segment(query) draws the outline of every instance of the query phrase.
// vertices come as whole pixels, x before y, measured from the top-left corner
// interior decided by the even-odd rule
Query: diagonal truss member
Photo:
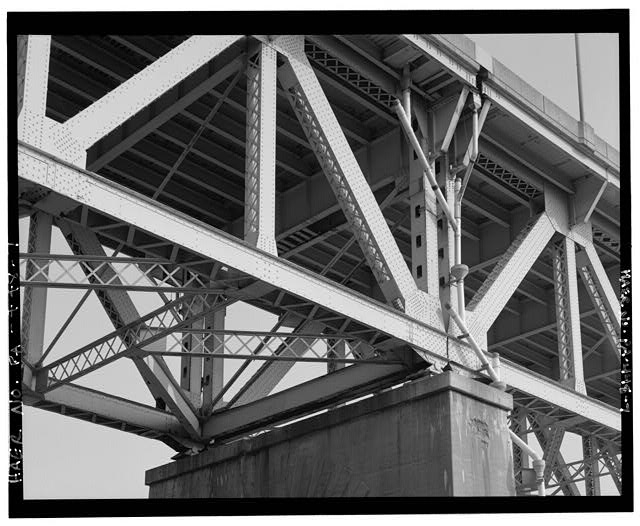
[[[545,212],[528,222],[501,257],[467,306],[467,310],[473,313],[472,320],[469,327],[472,332],[483,332],[488,330],[504,307],[535,261],[544,249],[554,233],[554,228]]]
[[[560,450],[565,431],[561,426],[552,426],[548,429],[549,426],[539,417],[532,418],[532,426],[535,436],[543,450],[543,457],[545,461],[545,469],[544,473],[545,485],[547,485],[553,472],[565,495],[579,496],[579,492],[566,465]]]
[[[596,279],[593,271],[584,252],[580,252],[576,257],[576,261],[579,269],[582,280],[594,306],[597,314],[601,321],[605,330],[605,335],[610,343],[613,350],[618,361],[620,360],[621,351],[620,342],[620,326],[619,319],[612,315],[607,307],[606,300],[604,295]]]
[[[182,297],[169,303],[131,323],[47,365],[43,369],[47,379],[47,389],[51,389],[61,384],[70,382],[112,362],[116,359],[133,354],[135,350],[140,350],[197,320],[202,318],[208,312],[220,307],[226,300],[221,296],[216,295],[211,299],[207,298],[204,302],[207,310],[202,310],[197,314],[181,319],[174,314],[181,308],[190,311],[200,307],[202,299],[198,296],[192,296]]]
[[[193,407],[185,397],[184,393],[179,387],[162,357],[143,357],[132,355],[133,362],[155,400],[161,407],[168,407],[179,420],[192,438],[198,440],[200,436],[199,424]],[[95,292],[108,317],[116,330],[123,328],[140,319],[140,315],[128,294],[125,290],[96,290]],[[94,233],[65,220],[59,220],[57,224],[75,255],[81,255],[90,254],[105,258],[106,254]],[[102,274],[103,278],[107,279],[116,274],[112,267],[107,267]],[[129,346],[134,345],[136,340],[124,341]],[[90,267],[82,269],[87,273]]]
[[[387,301],[400,310],[411,311],[411,301],[416,297],[417,289],[405,262],[354,156],[302,47],[302,39],[295,37],[283,37],[287,40],[278,39],[277,43],[283,46],[279,48],[290,61],[279,69],[278,76],[293,109],[321,166],[372,271]]]

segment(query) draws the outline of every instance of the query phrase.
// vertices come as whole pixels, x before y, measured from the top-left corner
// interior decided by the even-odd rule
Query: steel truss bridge
[[[544,451],[549,492],[576,496],[584,479],[587,495],[600,495],[600,476],[609,475],[621,490],[619,154],[616,150],[461,35],[347,35],[343,36],[18,36],[18,164],[20,217],[29,217],[28,251],[21,254],[23,400],[26,404],[165,442],[182,455],[267,429],[272,426],[406,381],[416,374],[436,374],[448,364],[457,372],[486,381],[487,369],[470,344],[475,341],[514,397],[511,429],[522,438],[535,436]],[[48,354],[83,302],[77,306],[52,343],[43,340],[49,288],[93,290],[113,325],[113,331],[52,361]],[[80,386],[73,382],[116,360],[131,359],[156,402],[155,407]],[[240,301],[278,316],[272,331],[225,330],[225,309]],[[277,393],[271,392],[297,361],[326,362],[328,374]],[[566,432],[581,435],[584,455],[580,462],[565,462],[559,450]],[[129,292],[160,294],[163,307],[142,316]],[[61,231],[73,255],[51,253],[52,227]],[[226,393],[254,359],[262,364],[232,397]],[[519,493],[528,459],[514,446],[515,474]],[[243,360],[239,371],[225,384],[222,367],[227,359]],[[463,318],[465,331],[450,320],[446,302]],[[173,376],[168,361],[180,360],[180,377]]]

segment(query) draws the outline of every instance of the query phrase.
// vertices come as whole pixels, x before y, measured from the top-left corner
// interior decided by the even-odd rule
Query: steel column
[[[621,463],[617,457],[616,452],[612,451],[610,447],[603,443],[602,441],[598,440],[598,448],[600,451],[604,462],[619,493],[622,494],[622,483],[621,478],[622,476]]]
[[[576,269],[575,246],[573,241],[565,237],[553,247],[554,282],[557,329],[560,381],[564,384],[582,393],[586,393],[584,379],[579,304]]]
[[[25,288],[23,294],[21,340],[23,359],[28,365],[23,368],[23,382],[28,386],[35,388],[32,384],[33,375],[29,365],[33,365],[41,358],[43,351],[43,345],[46,316],[47,288]],[[44,212],[37,212],[30,217],[29,224],[28,253],[34,253],[50,252],[51,243],[52,217]],[[46,273],[35,278],[36,270],[34,264],[26,266],[25,277],[30,279],[47,280]]]
[[[600,473],[597,449],[597,442],[595,436],[582,436],[582,443],[584,463],[584,471],[586,495],[589,496],[601,496],[600,479]]]
[[[200,407],[202,402],[201,394],[203,373],[202,369],[203,365],[203,361],[202,357],[193,357],[189,356],[191,351],[198,351],[202,344],[200,335],[196,333],[187,333],[182,336],[183,353],[186,354],[181,357],[180,372],[180,387],[186,391],[190,397],[191,401],[195,407]],[[187,301],[183,302],[179,309],[181,317],[185,321],[201,313],[205,307],[203,298],[194,296],[191,301]],[[190,329],[202,329],[204,321],[202,316],[200,316],[189,324]]]
[[[325,342],[328,348],[327,357],[334,360],[327,363],[327,372],[331,373],[340,369],[344,368],[345,365],[344,362],[335,361],[335,359],[340,358],[345,358],[345,348],[346,344],[344,339],[329,340],[330,339]]]
[[[214,408],[214,401],[222,391],[224,384],[224,360],[215,360],[210,357],[205,357],[203,366],[202,387],[203,396],[202,401],[202,416],[209,416]],[[224,330],[226,314],[226,308],[221,308],[205,316],[204,321],[204,328],[208,330]],[[207,352],[218,354],[224,353],[224,341],[221,339],[210,338],[204,341],[204,346]]]
[[[522,491],[521,487],[523,483],[522,476],[522,469],[529,469],[529,456],[525,454],[521,448],[514,444],[512,445],[513,452],[514,476],[516,487],[516,492]],[[510,415],[511,423],[510,429],[524,442],[528,444],[527,435],[527,423],[526,410],[523,408],[514,408]]]
[[[271,47],[261,43],[258,64],[250,59],[247,68],[246,154],[245,205],[245,218],[244,237],[247,242],[261,249],[277,255],[277,249],[275,239],[275,210],[276,114],[276,65],[277,52]]]
[[[411,257],[413,276],[419,289],[432,295],[437,296],[439,290],[438,277],[438,264],[437,251],[438,245],[437,222],[437,202],[433,190],[431,189],[421,165],[414,153],[409,152],[409,191],[411,227]],[[422,144],[423,150],[427,152],[427,141],[423,139]]]

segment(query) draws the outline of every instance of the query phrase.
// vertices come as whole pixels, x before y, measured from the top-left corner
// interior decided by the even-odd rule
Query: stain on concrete
[[[487,423],[483,420],[479,418],[470,418],[467,422],[469,428],[472,434],[479,437],[484,444],[488,445],[489,441],[489,427]]]

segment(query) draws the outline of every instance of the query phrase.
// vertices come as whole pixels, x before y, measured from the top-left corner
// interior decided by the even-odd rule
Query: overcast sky
[[[24,433],[25,498],[146,498],[149,490],[144,484],[144,470],[169,462],[174,452],[162,443],[25,406],[23,418]],[[578,111],[573,34],[559,35],[472,35],[477,43],[577,119]],[[617,35],[585,35],[582,41],[583,78],[586,119],[600,136],[615,147],[619,147],[618,58]],[[152,399],[134,367],[129,360],[120,360],[86,377],[78,383],[137,400],[152,405]],[[113,330],[95,295],[91,295],[81,312],[60,340],[52,357],[61,356]],[[49,305],[45,335],[45,348],[74,307],[83,292],[49,289]],[[245,306],[237,305],[228,310],[227,323],[229,328],[246,329],[246,320],[251,319],[254,330],[269,330],[275,318]],[[325,368],[317,364],[298,364],[277,390],[319,374]],[[580,440],[575,436],[567,435],[562,449],[566,461],[577,460],[580,454]],[[132,293],[142,314],[161,305],[153,293]],[[51,252],[68,253],[69,249],[55,228]],[[26,252],[28,221],[20,221],[21,251]],[[225,381],[240,364],[240,360],[230,360],[225,365]],[[603,491],[613,491],[613,485],[608,477],[602,480]]]

